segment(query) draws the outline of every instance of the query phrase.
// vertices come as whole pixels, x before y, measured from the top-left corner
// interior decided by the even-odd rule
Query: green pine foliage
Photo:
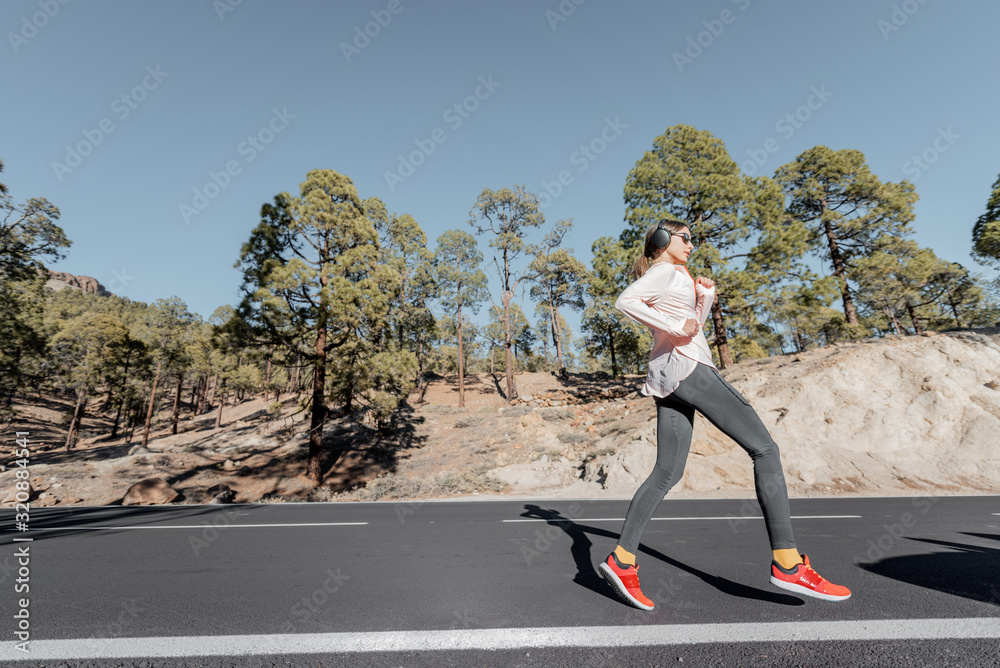
[[[993,185],[991,194],[987,202],[987,207],[974,226],[972,235],[973,239],[973,245],[972,254],[975,259],[985,264],[1000,268],[1000,175]]]

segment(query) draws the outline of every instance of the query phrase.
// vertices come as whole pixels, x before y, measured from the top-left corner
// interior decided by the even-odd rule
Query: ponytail
[[[639,257],[633,264],[630,273],[633,281],[638,280],[649,269],[650,263],[650,259],[644,254]]]

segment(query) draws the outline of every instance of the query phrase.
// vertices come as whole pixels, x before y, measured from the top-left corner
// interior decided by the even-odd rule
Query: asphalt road
[[[851,600],[833,603],[792,595],[768,584],[769,548],[755,502],[736,500],[668,500],[646,530],[639,558],[641,583],[658,608],[648,614],[620,603],[594,568],[614,546],[628,502],[542,500],[359,504],[293,504],[138,508],[104,507],[31,510],[28,531],[16,531],[13,511],[0,512],[0,597],[7,613],[0,617],[0,660],[27,659],[26,665],[122,665],[124,661],[81,657],[130,656],[123,664],[159,665],[519,665],[574,666],[661,665],[1000,665],[1000,496],[961,497],[792,499],[796,543],[825,577],[853,588]],[[29,598],[29,655],[15,650],[20,598]],[[28,548],[28,593],[18,593],[19,557]]]

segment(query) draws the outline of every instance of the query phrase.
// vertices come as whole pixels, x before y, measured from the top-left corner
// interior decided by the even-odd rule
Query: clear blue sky
[[[454,228],[469,230],[468,213],[482,189],[522,184],[539,194],[566,169],[574,180],[543,209],[547,220],[576,219],[570,246],[589,264],[592,241],[623,229],[623,184],[630,168],[668,127],[682,122],[714,133],[744,169],[767,175],[814,144],[861,150],[882,180],[914,179],[919,196],[914,239],[948,259],[982,271],[970,258],[971,232],[1000,169],[997,122],[1000,52],[993,46],[1000,7],[994,0],[849,0],[836,3],[750,0],[608,2],[543,0],[486,3],[420,0],[338,2],[237,0],[161,1],[6,0],[1,7],[0,83],[4,94],[0,176],[16,200],[45,196],[63,212],[60,223],[74,245],[54,269],[95,277],[117,294],[148,302],[175,294],[206,319],[219,305],[236,303],[239,275],[232,266],[264,203],[281,191],[296,193],[308,170],[329,167],[351,177],[362,197],[379,196],[391,212],[411,214],[424,229],[432,249],[439,234]],[[403,182],[387,183],[385,172],[399,170],[399,159],[438,137],[433,151]],[[199,203],[193,195],[229,164],[236,173]],[[600,154],[575,154],[583,144],[602,148],[601,134],[611,139]],[[67,159],[67,147],[81,144],[90,155]],[[936,160],[919,168],[910,159],[923,153]],[[204,209],[184,220],[180,204]],[[467,101],[464,117],[448,109]],[[354,42],[366,28],[377,36]],[[800,121],[781,121],[798,109]]]

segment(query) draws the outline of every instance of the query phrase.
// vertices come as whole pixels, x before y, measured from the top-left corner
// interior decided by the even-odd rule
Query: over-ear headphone
[[[665,226],[667,219],[661,219],[658,223],[657,228],[650,237],[650,242],[658,249],[662,249],[668,246],[671,242],[672,234]]]

